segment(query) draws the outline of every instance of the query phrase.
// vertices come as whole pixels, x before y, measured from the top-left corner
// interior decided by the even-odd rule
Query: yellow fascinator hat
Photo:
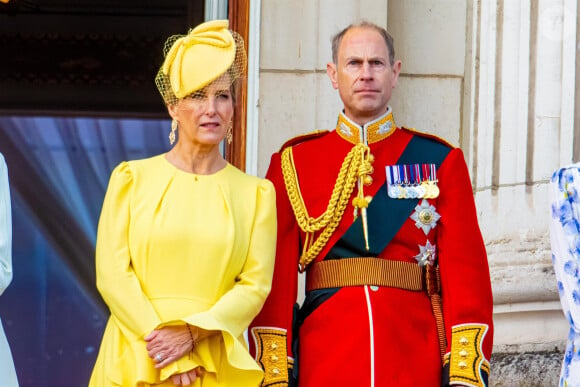
[[[172,36],[166,41],[164,49],[165,59],[155,79],[156,84],[166,104],[173,104],[179,100],[203,88],[227,72],[232,83],[244,74],[246,66],[246,55],[243,40],[239,34],[229,30],[229,20],[213,20],[201,24],[190,30],[187,35],[178,35]]]

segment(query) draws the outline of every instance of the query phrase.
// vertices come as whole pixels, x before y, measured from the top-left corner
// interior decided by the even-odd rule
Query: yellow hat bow
[[[169,79],[172,91],[176,97],[181,99],[194,92],[201,89],[225,73],[233,63],[236,55],[236,43],[229,29],[229,22],[225,20],[215,20],[200,24],[186,35],[176,40],[167,54],[161,70]]]

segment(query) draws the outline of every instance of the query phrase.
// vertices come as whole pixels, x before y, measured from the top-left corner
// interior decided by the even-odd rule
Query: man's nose
[[[373,74],[372,69],[370,63],[365,61],[365,63],[364,61],[361,68],[360,77],[363,79],[371,79],[373,78]]]

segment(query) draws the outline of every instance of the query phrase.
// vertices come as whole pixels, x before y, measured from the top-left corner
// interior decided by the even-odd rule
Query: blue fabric
[[[550,188],[551,219],[550,226],[550,232],[552,252],[552,260],[557,280],[557,285],[563,311],[569,323],[570,327],[559,383],[563,387],[580,387],[580,194],[580,163],[561,168],[554,172],[551,179]]]

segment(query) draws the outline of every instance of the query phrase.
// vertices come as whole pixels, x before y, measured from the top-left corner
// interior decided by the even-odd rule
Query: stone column
[[[555,386],[558,377],[563,347],[567,332],[567,325],[561,309],[551,262],[548,228],[550,210],[547,195],[547,186],[552,172],[561,165],[571,162],[573,137],[574,86],[577,7],[575,1],[561,0],[478,0],[469,11],[470,20],[468,34],[471,43],[466,68],[466,100],[463,106],[466,154],[469,158],[481,226],[487,246],[493,285],[496,332],[492,368],[492,381],[497,385]]]

